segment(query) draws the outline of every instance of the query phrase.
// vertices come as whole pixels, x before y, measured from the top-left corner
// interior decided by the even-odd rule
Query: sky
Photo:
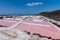
[[[8,15],[6,14],[11,15],[17,15],[18,14],[19,15],[24,14],[25,15],[30,14],[28,15],[37,14],[41,12],[45,12],[52,11],[60,9],[60,0],[0,0],[0,15]]]

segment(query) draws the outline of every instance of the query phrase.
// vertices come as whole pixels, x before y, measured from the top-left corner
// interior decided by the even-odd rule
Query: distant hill
[[[60,10],[55,10],[57,11],[48,12],[44,12],[37,14],[40,15],[41,15],[49,18],[57,21],[60,21]]]

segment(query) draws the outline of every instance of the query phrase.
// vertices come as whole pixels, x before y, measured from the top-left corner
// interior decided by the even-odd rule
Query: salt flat
[[[50,37],[54,39],[60,39],[60,29],[55,25],[47,21],[42,20],[42,21],[23,20],[23,19],[20,19],[20,20],[14,20],[14,19],[11,20],[9,19],[9,20],[8,19],[7,20],[6,19],[5,20],[0,20],[0,25],[4,25],[4,26],[7,26],[7,28],[12,29],[12,28],[15,28],[19,30],[23,30],[24,31],[30,32],[32,35],[33,33],[37,33],[43,36],[47,36],[47,37]],[[40,20],[41,20],[41,19]]]

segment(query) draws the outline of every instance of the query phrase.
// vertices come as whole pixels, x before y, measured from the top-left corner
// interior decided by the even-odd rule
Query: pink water
[[[35,22],[29,21],[25,21],[23,22],[32,23],[39,24],[43,24],[43,26],[42,26],[38,25],[40,26],[36,25],[33,25],[22,23],[16,26],[16,29],[21,30],[25,30],[31,32],[31,35],[33,33],[37,33],[42,35],[43,36],[51,37],[55,39],[60,39],[60,30],[56,29],[54,26],[47,22],[42,21],[40,22]],[[8,27],[8,28],[13,25],[17,23],[19,21],[15,22],[12,22],[0,21],[0,25],[3,25]],[[52,25],[50,27],[48,26],[44,26],[45,25]],[[15,21],[16,21],[16,20],[15,19]]]

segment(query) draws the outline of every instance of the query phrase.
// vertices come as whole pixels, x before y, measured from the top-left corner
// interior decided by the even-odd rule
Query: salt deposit
[[[0,40],[29,40],[30,38],[30,36],[26,33],[22,31],[17,31],[19,30],[13,29],[9,30],[5,28],[1,28],[0,33]],[[4,29],[6,30],[3,30]]]

